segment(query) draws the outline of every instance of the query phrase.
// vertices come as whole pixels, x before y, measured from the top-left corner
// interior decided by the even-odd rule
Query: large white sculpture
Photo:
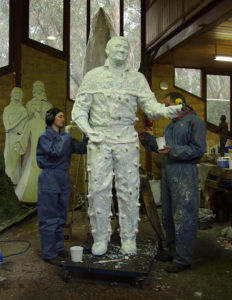
[[[33,98],[29,101],[27,102],[26,107],[28,114],[29,118],[32,119],[35,112],[39,112],[39,115],[40,113],[42,119],[45,121],[46,111],[53,107],[53,106],[47,99],[44,83],[41,81],[38,80],[33,83],[33,91],[32,89]]]
[[[129,45],[127,39],[123,37],[113,37],[108,43],[106,49],[107,59],[104,66],[96,68],[86,74],[78,91],[77,97],[72,112],[72,118],[83,132],[89,137],[87,163],[87,168],[89,175],[89,188],[88,192],[89,206],[89,214],[94,242],[92,249],[93,255],[101,255],[106,252],[111,233],[111,226],[110,222],[112,193],[112,179],[114,175],[118,201],[121,245],[121,253],[136,254],[136,234],[138,230],[139,212],[139,148],[138,135],[134,128],[136,118],[137,104],[151,119],[163,117],[175,118],[182,107],[181,105],[167,107],[163,104],[158,103],[150,89],[145,77],[140,73],[131,69],[126,62],[129,51]]]
[[[38,140],[40,136],[45,129],[46,125],[39,112],[35,111],[32,118],[26,125],[22,133],[15,146],[15,150],[22,155],[25,154],[23,166],[22,171],[22,176],[20,179],[18,184],[15,189],[15,193],[20,201],[29,203],[33,203],[37,202],[38,181],[38,177],[41,170],[38,168],[36,160],[36,152]]]
[[[27,110],[22,106],[23,93],[22,89],[18,87],[14,87],[11,94],[10,104],[4,108],[3,115],[3,121],[5,128],[6,133],[5,140],[4,156],[5,160],[5,168],[6,174],[10,177],[13,184],[17,184],[21,176],[21,155],[14,150],[14,146],[16,142],[23,130],[28,120]]]

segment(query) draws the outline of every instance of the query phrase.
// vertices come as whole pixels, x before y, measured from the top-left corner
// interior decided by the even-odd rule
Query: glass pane
[[[62,51],[63,49],[63,0],[30,0],[29,25],[29,38]]]
[[[1,0],[0,3],[0,38],[1,42],[0,61],[0,68],[9,64],[9,0]]]
[[[128,38],[130,45],[130,49],[129,62],[132,67],[137,70],[138,69],[140,65],[141,51],[141,15],[140,17],[141,9],[141,1],[139,0],[124,0],[124,35]]]
[[[226,121],[229,125],[230,123],[230,76],[212,75],[207,75],[207,121],[213,124],[218,126],[220,122],[220,118],[222,114],[226,116]]]
[[[175,68],[175,86],[176,86],[190,93],[199,97],[201,96],[201,71],[197,69],[176,68]]]
[[[108,15],[109,16],[113,27],[116,33],[119,35],[120,29],[120,1],[118,0],[91,0],[91,20],[97,12],[100,7],[102,7]]]
[[[79,85],[80,86],[83,76],[83,66],[86,48],[86,28],[87,24],[86,17],[87,6],[86,8],[87,1],[73,0],[71,2],[71,11],[70,34],[70,98],[74,100],[76,96]]]

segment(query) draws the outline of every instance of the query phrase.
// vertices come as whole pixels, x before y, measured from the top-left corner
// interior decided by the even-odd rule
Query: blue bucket
[[[218,167],[223,168],[229,168],[229,159],[227,158],[219,158],[217,162],[218,162]]]

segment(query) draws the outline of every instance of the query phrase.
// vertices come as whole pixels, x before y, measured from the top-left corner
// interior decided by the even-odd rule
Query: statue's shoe
[[[106,253],[107,252],[107,248],[108,244],[107,246],[108,243],[104,241],[100,241],[102,242],[94,242],[93,246],[92,247],[92,254],[95,255],[102,255]]]
[[[127,240],[123,242],[122,241],[122,245],[120,250],[122,254],[135,255],[137,253],[136,242],[133,240]]]

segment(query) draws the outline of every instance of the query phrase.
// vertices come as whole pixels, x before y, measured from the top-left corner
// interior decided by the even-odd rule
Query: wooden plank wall
[[[198,0],[157,0],[152,3],[149,3],[150,6],[147,6],[146,13],[146,47],[156,42],[162,35],[162,40],[168,34],[177,28],[198,12],[209,3],[215,0],[208,0],[204,1]]]

